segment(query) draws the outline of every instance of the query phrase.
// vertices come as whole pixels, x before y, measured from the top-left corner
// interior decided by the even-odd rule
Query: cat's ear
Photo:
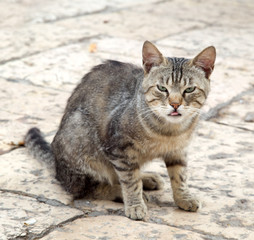
[[[165,59],[158,49],[150,42],[149,41],[145,41],[143,45],[142,55],[143,59],[143,66],[145,73],[149,73],[152,67],[154,66],[158,66],[162,64],[165,60]]]
[[[206,78],[209,78],[214,68],[214,64],[216,57],[216,51],[215,47],[211,46],[205,49],[194,58],[191,62],[191,64],[196,66],[202,69],[205,73]]]

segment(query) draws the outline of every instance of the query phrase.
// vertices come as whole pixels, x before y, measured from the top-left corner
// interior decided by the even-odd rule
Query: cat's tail
[[[24,139],[24,143],[28,150],[31,155],[35,158],[46,163],[50,166],[54,165],[55,162],[53,153],[50,145],[44,138],[41,132],[38,128],[31,128],[27,133]]]

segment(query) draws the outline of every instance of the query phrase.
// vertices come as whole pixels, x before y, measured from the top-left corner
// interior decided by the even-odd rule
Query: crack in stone
[[[39,239],[44,237],[56,229],[56,228],[63,227],[63,226],[73,222],[78,219],[81,219],[86,217],[85,214],[82,214],[75,216],[60,223],[56,225],[52,225],[48,228],[44,230],[44,231],[37,235],[32,235],[30,239],[29,237],[29,240]]]
[[[70,206],[72,205],[67,205],[55,199],[50,199],[43,196],[39,196],[34,194],[23,192],[18,190],[14,190],[4,189],[0,188],[0,191],[4,193],[9,193],[22,196],[31,198],[35,199],[39,202],[49,205],[54,206],[63,206],[77,209],[77,208]]]
[[[193,26],[182,31],[176,32],[177,33],[172,33],[162,37],[158,38],[155,40],[153,41],[156,43],[159,41],[163,40],[163,39],[172,37],[174,36],[183,34],[189,32],[197,30],[207,29],[208,27],[212,27],[213,25],[214,24],[204,22],[205,24],[205,26],[200,26],[202,27],[197,26]],[[172,47],[178,49],[186,50],[187,49],[183,48],[177,46],[169,46]],[[161,46],[166,47],[170,47],[168,46],[170,45],[162,44],[158,44]]]
[[[150,222],[153,223],[168,226],[173,228],[177,228],[177,229],[190,231],[194,233],[198,233],[198,234],[202,235],[203,238],[207,240],[238,240],[235,238],[227,238],[222,235],[216,235],[202,231],[203,230],[193,229],[192,226],[187,225],[181,226],[177,226],[173,224],[170,224],[166,222],[162,219],[153,217],[154,218],[150,218]]]
[[[10,239],[13,240],[23,240],[21,239],[31,240],[40,239],[44,237],[53,231],[57,228],[63,227],[65,225],[69,223],[73,222],[78,219],[81,219],[86,217],[85,214],[80,214],[66,220],[58,224],[49,226],[49,227],[42,231],[41,233],[37,234],[30,233],[28,230],[27,233],[25,236],[18,236],[14,238]]]
[[[99,14],[105,12],[109,12],[110,10],[111,9],[107,6],[105,6],[105,7],[99,10],[98,10],[91,12],[79,13],[75,15],[69,16],[65,16],[59,17],[53,20],[45,20],[41,23],[50,23],[50,24],[65,20],[70,19],[76,18],[83,17],[91,15]]]
[[[253,94],[254,92],[254,88],[252,88],[247,90],[246,90],[240,93],[229,100],[223,103],[219,104],[213,108],[212,108],[207,112],[209,113],[204,114],[202,117],[203,120],[208,121],[214,118],[218,117],[220,111],[227,107],[233,103],[240,100],[242,97],[248,94]]]
[[[54,199],[48,199],[42,196],[38,196],[34,194],[26,193],[21,191],[4,189],[0,189],[0,191],[24,196],[33,198],[40,202],[53,206],[64,206],[69,207],[80,210],[84,213],[75,216],[60,223],[55,225],[50,226],[38,234],[34,234],[27,231],[27,234],[24,236],[18,236],[11,239],[16,240],[20,240],[27,239],[29,240],[40,239],[53,232],[56,228],[60,228],[78,219],[93,217],[112,215],[123,216],[123,209],[114,210],[110,209],[104,209],[107,211],[92,211],[92,209],[88,209],[84,210],[81,208],[73,207],[62,203]],[[192,231],[190,232],[201,234],[204,239],[211,240],[238,240],[234,238],[227,238],[221,235],[216,235],[199,230],[195,229],[188,225],[182,226],[175,226],[177,225],[167,223],[166,221],[157,217],[151,217],[148,222],[149,223],[157,224],[166,226],[183,230]]]
[[[238,126],[225,123],[217,121],[214,121],[214,123],[221,125],[227,126],[239,129],[245,131],[251,132],[254,133],[254,130],[253,130],[243,127]]]
[[[34,83],[29,80],[26,79],[26,77],[22,78],[9,78],[1,76],[0,77],[1,78],[5,80],[11,82],[20,84],[18,83],[20,83],[33,86],[45,89],[53,90],[59,92],[71,93],[72,90],[63,90],[59,88],[56,88],[43,85],[37,84]],[[74,85],[76,84],[70,84],[70,83],[68,84],[76,86]],[[5,109],[4,111],[6,111]]]
[[[87,41],[93,38],[97,38],[100,37],[100,34],[96,34],[88,37],[77,38],[79,39],[69,41],[65,43],[60,44],[54,47],[50,48],[40,51],[35,51],[31,53],[22,55],[23,56],[15,57],[11,58],[6,60],[0,61],[0,65],[4,65],[4,64],[15,61],[24,59],[25,58],[33,56],[50,51],[54,50],[71,45],[73,45],[77,44],[81,42]]]

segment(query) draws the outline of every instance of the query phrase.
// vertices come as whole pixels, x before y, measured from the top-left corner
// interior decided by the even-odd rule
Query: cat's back
[[[133,97],[138,86],[141,82],[143,78],[143,69],[132,64],[112,60],[108,60],[102,64],[96,66],[87,74],[83,77],[80,85],[76,89],[77,93],[84,97],[86,96],[86,101],[90,99],[96,104],[96,100],[107,101],[107,105],[116,102],[120,103],[122,101],[129,98]]]
[[[76,88],[69,99],[66,107],[63,120],[68,118],[76,112],[80,112],[87,117],[89,116],[101,124],[107,116],[112,115],[113,111],[121,105],[121,109],[123,109],[129,105],[128,103],[134,99],[136,95],[143,78],[143,69],[132,64],[112,60],[108,60],[102,64],[96,66],[82,78],[81,83]],[[61,122],[65,124],[65,121]]]

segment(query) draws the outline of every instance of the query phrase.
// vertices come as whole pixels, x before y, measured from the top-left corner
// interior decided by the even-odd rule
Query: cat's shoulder
[[[112,70],[121,71],[132,71],[143,72],[143,69],[140,67],[134,64],[126,62],[116,61],[118,60],[114,60],[108,59],[110,60],[106,60],[101,64],[97,65],[94,67],[93,67],[91,71],[103,71],[107,70],[112,71]]]

